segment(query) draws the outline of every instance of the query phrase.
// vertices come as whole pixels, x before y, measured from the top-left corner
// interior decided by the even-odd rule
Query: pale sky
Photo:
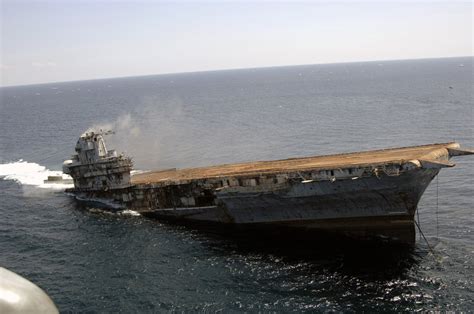
[[[249,2],[117,1],[39,1],[1,0],[1,26],[0,85],[5,86],[102,78],[239,68],[377,60],[472,56],[472,30],[473,8],[471,2],[449,1],[443,2],[381,1],[361,2],[357,1],[341,2]]]

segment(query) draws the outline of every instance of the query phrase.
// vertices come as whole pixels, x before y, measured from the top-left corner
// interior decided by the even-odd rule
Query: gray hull
[[[438,169],[421,169],[396,176],[383,175],[354,179],[288,184],[269,191],[244,191],[245,187],[216,193],[217,205],[211,206],[155,209],[147,215],[162,219],[232,224],[244,226],[254,229],[263,226],[270,226],[301,229],[303,231],[321,231],[342,233],[346,235],[360,237],[385,237],[406,242],[413,242],[415,238],[413,219],[420,198],[426,188],[439,171]]]

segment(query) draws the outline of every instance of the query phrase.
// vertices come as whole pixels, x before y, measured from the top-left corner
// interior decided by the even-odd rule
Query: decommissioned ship
[[[62,171],[73,178],[74,188],[66,190],[81,199],[105,202],[115,208],[135,210],[145,216],[170,221],[221,225],[227,229],[232,227],[256,230],[297,230],[307,234],[330,233],[359,238],[381,238],[396,242],[413,243],[416,237],[414,218],[418,202],[429,184],[442,168],[455,166],[449,162],[450,157],[474,154],[473,150],[463,149],[455,142],[332,155],[230,164],[206,167],[145,172],[131,175],[133,165],[131,159],[106,148],[104,137],[109,132],[89,131],[80,136],[71,160],[65,160]]]

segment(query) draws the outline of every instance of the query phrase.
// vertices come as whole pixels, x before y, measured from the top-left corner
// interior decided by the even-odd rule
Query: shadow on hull
[[[329,241],[348,242],[352,241],[363,242],[388,243],[407,245],[414,245],[416,241],[416,233],[412,215],[404,215],[385,217],[372,217],[340,219],[312,220],[288,221],[281,223],[254,223],[248,224],[216,223],[205,221],[189,220],[163,216],[156,212],[142,212],[143,216],[173,224],[183,225],[203,231],[237,238],[250,236],[254,239],[265,239],[282,243],[306,243],[312,245],[319,245]]]

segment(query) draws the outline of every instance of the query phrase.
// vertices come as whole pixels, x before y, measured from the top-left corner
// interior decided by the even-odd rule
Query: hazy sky
[[[2,86],[112,77],[236,68],[374,60],[463,56],[472,55],[472,24],[473,8],[470,2],[415,2],[410,1],[388,2],[383,1],[361,2],[353,1],[341,3],[325,2],[286,3],[282,2],[229,2],[87,1],[41,1],[1,0],[1,57],[0,61],[1,81]]]

